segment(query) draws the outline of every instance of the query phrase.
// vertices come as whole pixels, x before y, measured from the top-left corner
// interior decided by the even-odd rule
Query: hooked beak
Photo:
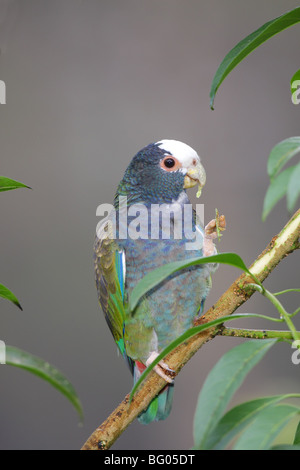
[[[204,168],[200,162],[198,162],[196,166],[189,169],[188,170],[185,176],[184,181],[184,189],[193,188],[197,183],[198,185],[197,197],[200,197],[203,186],[204,187],[206,180],[206,174]]]

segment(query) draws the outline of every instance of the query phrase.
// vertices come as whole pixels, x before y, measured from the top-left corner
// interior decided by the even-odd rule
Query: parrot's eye
[[[174,159],[170,158],[168,158],[164,160],[164,165],[168,168],[172,168],[175,166],[175,162]]]
[[[166,156],[162,161],[161,159],[160,165],[164,170],[169,171],[174,171],[178,170],[181,166],[181,163],[174,157],[170,156]]]

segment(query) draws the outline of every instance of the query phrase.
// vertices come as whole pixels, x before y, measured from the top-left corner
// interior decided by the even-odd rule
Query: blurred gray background
[[[215,101],[215,112],[209,109],[209,90],[214,73],[226,53],[241,39],[267,21],[297,6],[299,2],[291,0],[154,0],[150,1],[134,0],[0,0],[0,77],[7,85],[7,104],[0,106],[1,175],[22,181],[34,189],[0,193],[0,237],[1,281],[17,294],[24,309],[22,313],[7,301],[1,300],[1,340],[48,360],[64,372],[78,392],[85,414],[84,424],[79,427],[76,412],[63,396],[42,380],[17,368],[0,366],[1,396],[0,409],[1,449],[79,449],[91,433],[119,403],[132,386],[131,376],[117,350],[98,305],[94,282],[92,247],[97,222],[96,209],[99,204],[112,202],[116,187],[132,157],[143,146],[164,138],[182,140],[199,151],[207,173],[207,183],[200,201],[205,203],[205,221],[212,219],[216,207],[226,215],[228,228],[219,247],[223,251],[237,251],[249,265],[289,218],[283,200],[263,224],[261,220],[263,200],[268,184],[266,165],[268,154],[274,145],[285,138],[299,134],[300,106],[292,105],[289,80],[300,66],[299,48],[300,26],[295,26],[273,38],[248,57],[222,84]],[[208,372],[224,352],[238,343],[239,339],[217,338],[204,346],[177,377],[173,412],[167,421],[144,426],[135,421],[115,444],[114,449],[189,449],[192,445],[192,422],[198,394]],[[290,345],[281,343],[252,371],[234,399],[235,403],[257,396],[298,391],[300,366],[292,365]],[[299,256],[297,252],[282,262],[265,284],[273,291],[299,286]],[[236,269],[222,266],[214,276],[213,287],[206,305],[211,306],[239,274]],[[245,312],[272,313],[274,308],[257,294],[239,310]],[[290,312],[297,307],[297,293],[282,298]],[[274,328],[274,324],[250,321],[242,326]]]

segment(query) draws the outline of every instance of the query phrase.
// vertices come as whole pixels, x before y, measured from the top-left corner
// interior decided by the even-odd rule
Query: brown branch
[[[142,412],[165,385],[165,381],[152,371],[136,393],[131,403],[129,405],[129,394],[113,412],[92,434],[83,446],[81,450],[104,450],[109,448],[136,417]],[[250,270],[262,283],[282,259],[299,247],[300,229],[300,210],[298,210],[278,235],[274,237],[266,248],[251,266]],[[247,284],[253,283],[253,279],[248,275],[243,273],[208,311],[197,321],[197,325],[234,313],[240,306],[250,298],[254,291],[249,289],[245,290]],[[181,369],[204,343],[210,340],[217,334],[218,328],[211,328],[191,338],[179,346],[167,356],[166,361],[171,368],[178,374]]]

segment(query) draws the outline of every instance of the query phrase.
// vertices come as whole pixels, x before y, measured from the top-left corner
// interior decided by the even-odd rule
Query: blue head
[[[181,142],[173,140],[163,140],[150,144],[142,149],[134,156],[127,169],[121,182],[120,182],[116,196],[123,195],[128,197],[128,204],[135,203],[170,203],[178,200],[180,194],[188,188],[198,185],[200,190],[204,186],[206,178],[205,171],[200,161],[199,155],[189,146]]]

